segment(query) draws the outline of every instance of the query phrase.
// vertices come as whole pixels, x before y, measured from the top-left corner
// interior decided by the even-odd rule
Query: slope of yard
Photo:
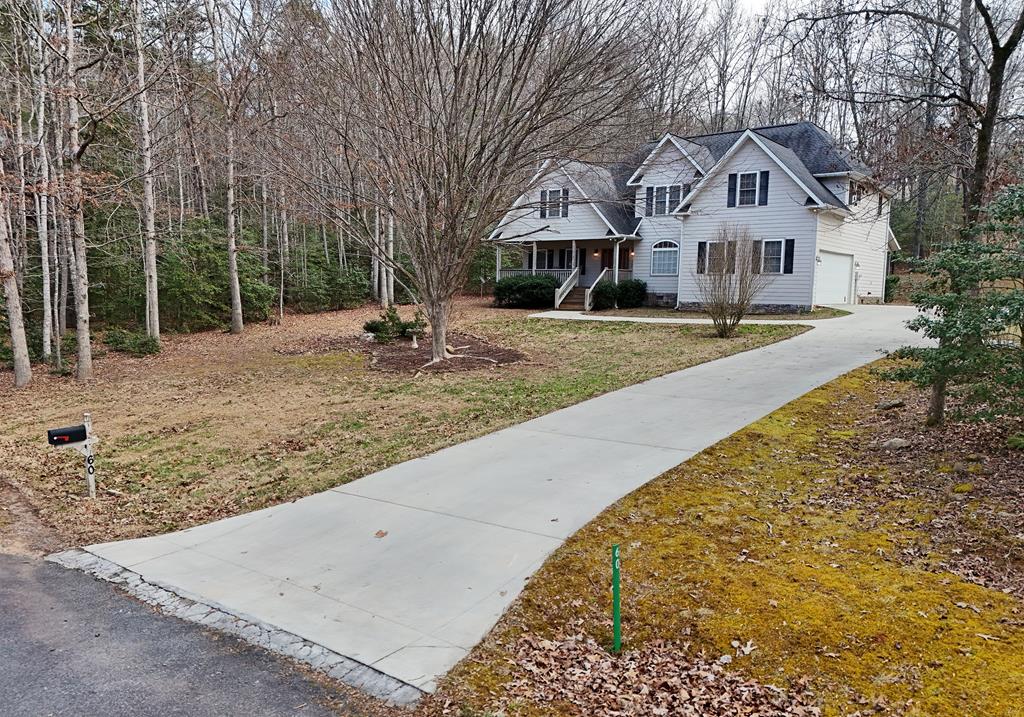
[[[358,346],[362,323],[379,312],[373,308],[323,315],[289,317],[283,327],[251,325],[242,336],[213,333],[169,337],[161,355],[137,359],[109,353],[97,359],[97,380],[86,385],[42,374],[28,392],[11,391],[9,374],[0,374],[1,454],[0,481],[17,487],[42,518],[74,543],[130,538],[173,530],[308,495],[440,448],[660,374],[792,336],[803,329],[790,326],[745,328],[737,338],[725,342],[711,337],[707,328],[529,320],[524,312],[489,309],[482,301],[463,301],[456,327],[467,340],[518,351],[524,358],[507,366],[476,361],[469,370],[446,373],[380,370]],[[45,428],[80,422],[83,410],[92,412],[99,443],[97,463],[100,491],[97,501],[82,500],[81,456],[45,446]]]
[[[924,397],[909,387],[885,383],[867,367],[826,385],[707,450],[610,507],[556,551],[492,633],[447,679],[436,702],[514,715],[750,714],[722,690],[715,710],[683,709],[698,698],[693,686],[733,673],[754,680],[743,695],[775,684],[801,703],[811,693],[826,715],[1017,716],[1024,714],[1024,474],[1020,452],[1007,448],[1006,430],[987,425],[952,425],[942,430],[922,430]],[[622,545],[624,665],[621,676],[584,645],[588,639],[605,646],[611,644],[609,548]],[[695,679],[685,670],[650,669],[675,660],[707,678]],[[756,714],[810,714],[790,705]],[[897,435],[910,443],[898,450],[881,446]],[[679,699],[680,683],[690,690]]]

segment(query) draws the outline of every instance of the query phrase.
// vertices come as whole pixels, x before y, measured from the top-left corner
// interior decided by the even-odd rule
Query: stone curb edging
[[[243,617],[192,599],[147,582],[139,574],[83,550],[73,549],[46,556],[46,560],[70,569],[79,570],[119,586],[131,595],[168,615],[235,636],[249,643],[300,662],[330,677],[395,706],[412,706],[426,693],[420,689],[294,634],[248,617]]]

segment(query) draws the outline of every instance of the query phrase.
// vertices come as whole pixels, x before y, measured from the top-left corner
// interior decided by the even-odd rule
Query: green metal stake
[[[613,653],[618,654],[621,650],[621,627],[620,604],[620,553],[618,544],[612,545],[612,586],[613,608]]]

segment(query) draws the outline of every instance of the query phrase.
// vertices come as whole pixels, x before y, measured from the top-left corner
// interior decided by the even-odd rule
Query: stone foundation
[[[748,313],[750,315],[793,314],[804,313],[809,313],[813,307],[809,305],[781,304],[753,304]],[[702,311],[702,305],[698,302],[682,302],[678,305],[679,311],[698,312]]]
[[[645,305],[651,307],[662,307],[675,308],[677,300],[677,293],[654,293],[648,292]]]

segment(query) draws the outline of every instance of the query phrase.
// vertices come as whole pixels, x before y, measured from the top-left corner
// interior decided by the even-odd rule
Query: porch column
[[[572,241],[572,258],[571,267],[574,271],[577,267],[578,263],[578,254],[576,241],[574,238]]]
[[[502,266],[502,248],[500,244],[496,244],[496,267],[495,280],[498,281],[501,279],[500,274]]]
[[[537,267],[538,251],[537,242],[533,242],[532,247],[532,261],[531,274],[536,274]]]
[[[619,283],[619,264],[620,242],[613,243],[613,280],[616,285]]]

